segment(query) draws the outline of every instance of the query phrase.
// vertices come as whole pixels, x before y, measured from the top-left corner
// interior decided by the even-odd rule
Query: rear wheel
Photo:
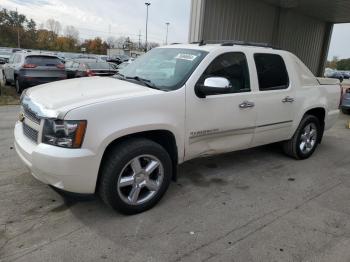
[[[101,178],[99,184],[99,193],[103,201],[114,209],[126,214],[133,214],[145,211],[153,207],[162,197],[166,191],[170,183],[172,175],[172,162],[170,157],[166,150],[160,145],[150,140],[144,139],[130,139],[120,143],[108,152],[101,168]]]
[[[313,154],[321,140],[322,132],[321,126],[318,118],[312,115],[305,115],[295,133],[291,139],[284,142],[283,147],[285,153],[290,156],[298,160],[303,159],[307,159]]]
[[[17,94],[21,94],[23,90],[22,91],[22,86],[17,76],[15,79],[15,86]]]
[[[350,114],[350,109],[347,109],[343,108],[342,111],[344,114]]]
[[[10,85],[10,83],[7,79],[5,73],[4,75],[4,71],[3,74],[5,85]]]

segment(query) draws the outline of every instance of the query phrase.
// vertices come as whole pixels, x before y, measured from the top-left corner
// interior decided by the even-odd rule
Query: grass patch
[[[0,86],[0,106],[5,105],[18,105],[20,96],[17,94],[15,88],[11,86]]]

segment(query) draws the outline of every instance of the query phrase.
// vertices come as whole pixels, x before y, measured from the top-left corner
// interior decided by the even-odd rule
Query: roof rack
[[[239,41],[225,41],[220,45],[225,46],[242,45],[247,46],[264,47],[269,48],[273,48],[273,46],[267,43],[257,43],[253,42]]]
[[[236,45],[251,46],[258,47],[273,48],[278,49],[273,46],[267,43],[260,43],[245,41],[227,40],[202,40],[199,42],[193,42],[190,44],[197,44],[200,46],[202,46],[208,44],[221,44],[221,46],[232,46]]]

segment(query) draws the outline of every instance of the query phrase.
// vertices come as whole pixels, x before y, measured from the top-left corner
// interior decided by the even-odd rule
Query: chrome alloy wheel
[[[312,151],[315,146],[317,142],[317,128],[315,124],[313,123],[309,123],[309,124],[305,126],[301,135],[299,147],[301,151],[303,154],[307,154],[311,151]]]
[[[159,190],[162,184],[164,176],[164,169],[162,164],[159,159],[154,156],[150,155],[141,155],[134,158],[124,166],[119,176],[118,183],[118,193],[122,200],[126,203],[130,205],[139,205],[144,203],[148,201],[154,197]]]

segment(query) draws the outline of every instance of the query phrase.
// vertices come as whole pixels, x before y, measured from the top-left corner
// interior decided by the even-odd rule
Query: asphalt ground
[[[345,127],[350,116],[341,115],[335,127],[326,133],[322,143],[310,160],[297,161],[283,155],[278,145],[271,145],[187,162],[179,167],[179,180],[171,184],[168,192],[159,204],[150,211],[135,216],[125,216],[113,211],[97,199],[79,200],[64,199],[49,187],[33,178],[17,156],[13,147],[13,128],[18,115],[19,106],[0,106],[0,261],[129,261],[243,261],[322,261],[327,262],[350,261],[350,130]]]

